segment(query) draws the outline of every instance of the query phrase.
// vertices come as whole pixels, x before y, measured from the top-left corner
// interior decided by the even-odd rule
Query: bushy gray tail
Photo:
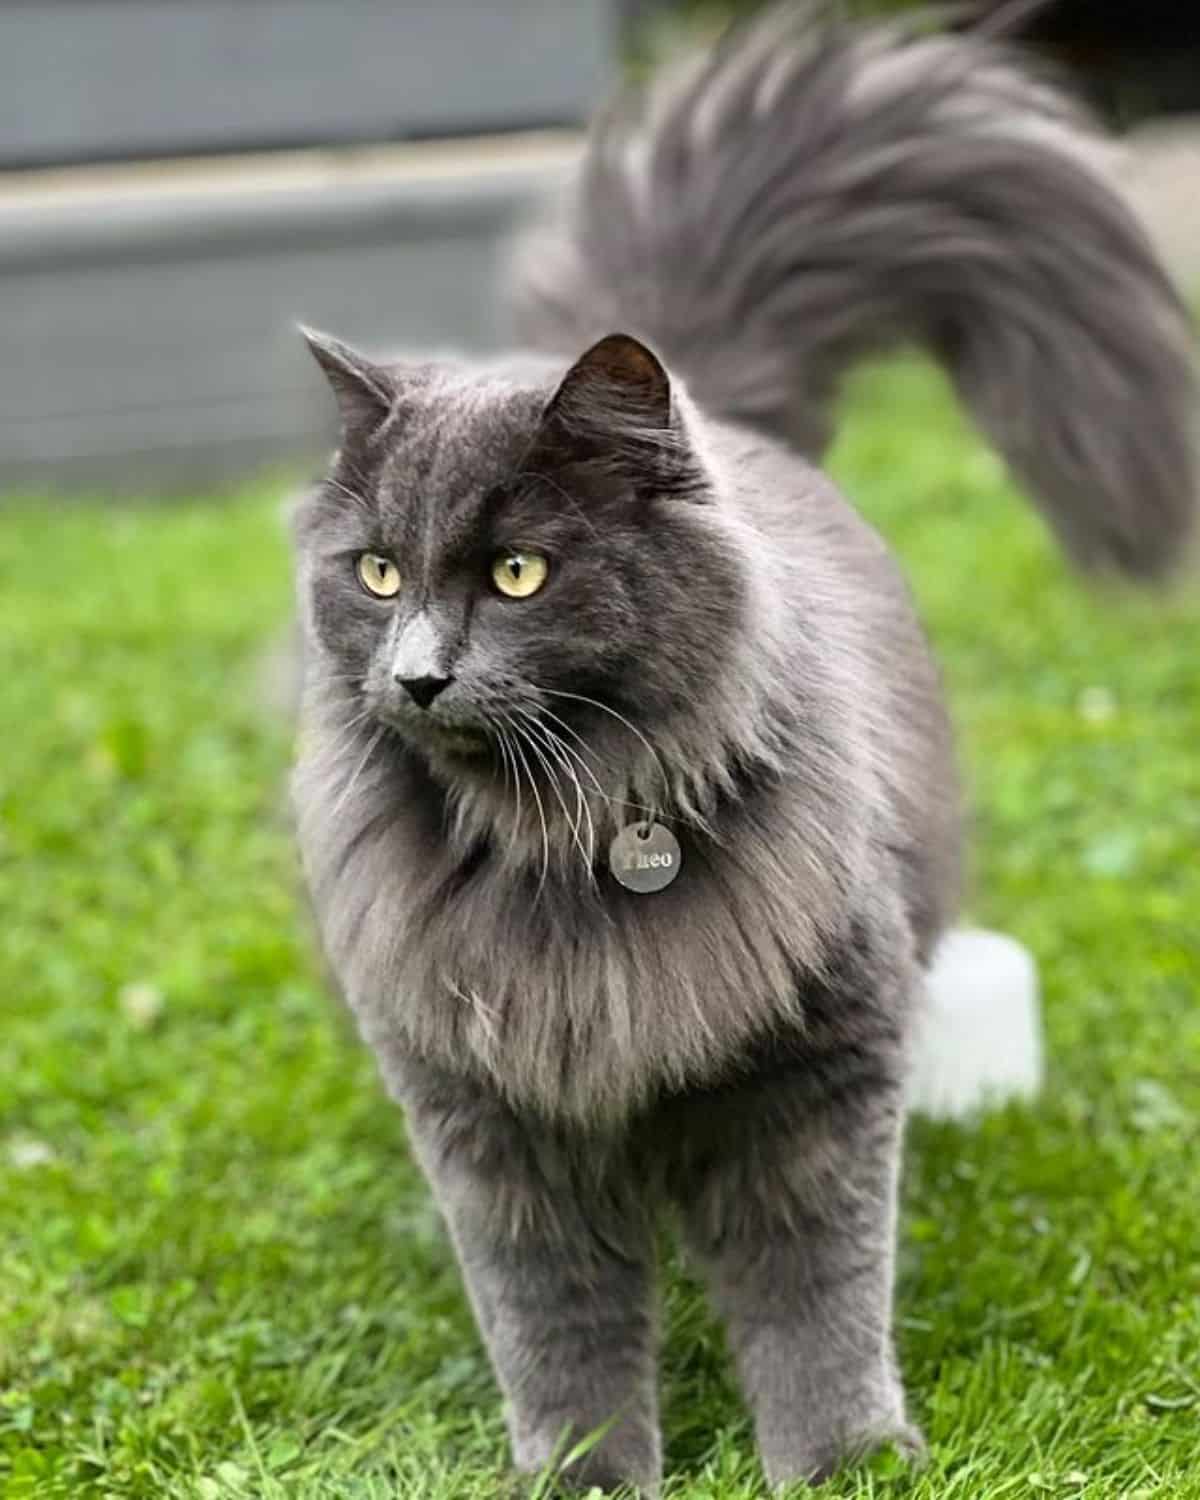
[[[645,337],[684,378],[698,402],[713,413],[758,425],[817,458],[830,437],[832,403],[846,365],[865,353],[915,338],[940,357],[968,406],[1081,563],[1148,576],[1163,573],[1179,555],[1196,514],[1195,388],[1188,319],[1141,228],[1099,169],[1099,143],[1076,106],[1022,69],[1007,48],[983,38],[836,24],[815,4],[772,10],[709,57],[617,105],[597,123],[578,179],[555,220],[532,234],[518,252],[514,292],[521,333],[536,346],[573,354],[592,338],[620,329]]]

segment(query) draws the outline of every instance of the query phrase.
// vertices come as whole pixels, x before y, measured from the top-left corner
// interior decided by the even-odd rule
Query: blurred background
[[[582,121],[620,74],[675,44],[688,29],[711,31],[752,5],[638,0],[352,0],[0,0],[0,486],[45,489],[180,489],[235,476],[262,463],[316,455],[329,434],[293,329],[298,319],[370,346],[490,348],[505,336],[492,295],[497,251],[512,223],[570,166]],[[1012,30],[1063,68],[1128,140],[1120,171],[1179,272],[1200,269],[1200,138],[1187,113],[1200,110],[1200,22],[1195,5],[1169,0],[1053,0]],[[964,23],[999,8],[982,0],[958,8]]]

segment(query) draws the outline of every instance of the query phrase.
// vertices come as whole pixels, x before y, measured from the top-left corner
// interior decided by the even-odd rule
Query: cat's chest
[[[630,851],[630,868],[598,865],[589,879],[550,872],[521,876],[488,856],[436,868],[414,857],[413,847],[359,848],[343,862],[321,922],[328,949],[365,1036],[384,1056],[398,1048],[486,1077],[513,1099],[554,1114],[593,1119],[626,1112],[658,1089],[705,1076],[744,1039],[795,1007],[797,971],[814,958],[823,940],[821,903],[805,900],[795,881],[719,852],[650,839]]]

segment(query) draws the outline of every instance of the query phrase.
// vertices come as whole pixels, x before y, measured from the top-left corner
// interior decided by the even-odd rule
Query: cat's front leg
[[[913,1453],[921,1449],[920,1435],[908,1422],[890,1334],[896,1187],[902,1111],[894,1058],[883,1059],[856,1045],[815,1063],[802,1058],[696,1103],[704,1128],[687,1130],[686,1165],[674,1181],[690,1245],[704,1271],[727,1333],[754,1421],[762,1463],[771,1483],[821,1479],[843,1463],[891,1441]]]
[[[656,1491],[661,1470],[649,1219],[620,1163],[621,1152],[609,1144],[580,1140],[518,1116],[488,1088],[408,1061],[391,1080],[404,1101],[413,1142],[447,1220],[482,1334],[503,1392],[516,1466],[535,1473],[594,1433],[599,1438],[561,1477],[573,1487],[636,1485],[645,1495]]]

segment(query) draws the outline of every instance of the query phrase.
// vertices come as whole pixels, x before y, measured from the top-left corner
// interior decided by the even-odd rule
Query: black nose
[[[426,675],[415,677],[400,677],[396,679],[418,706],[423,709],[428,709],[433,700],[454,681],[453,676],[443,676]]]

